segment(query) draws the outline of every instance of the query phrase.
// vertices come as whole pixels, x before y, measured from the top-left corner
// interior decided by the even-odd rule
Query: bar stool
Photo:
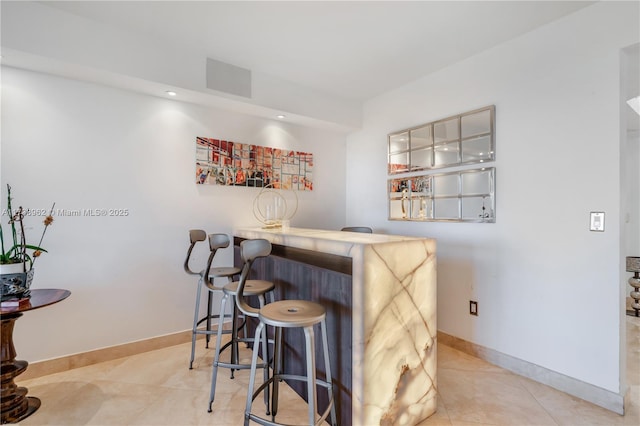
[[[245,411],[244,425],[248,426],[251,420],[263,425],[279,425],[275,421],[278,408],[278,388],[280,380],[294,380],[307,382],[308,411],[309,425],[318,425],[324,421],[330,413],[332,425],[337,426],[327,335],[325,318],[326,314],[325,308],[317,303],[301,300],[283,300],[270,303],[258,310],[258,317],[260,321],[256,329],[250,376]],[[303,328],[305,337],[306,363],[307,372],[306,376],[284,374],[282,370],[282,332],[283,328]],[[258,354],[257,347],[260,336],[264,334],[266,325],[275,327],[274,373],[270,379],[266,373],[264,383],[253,393]],[[320,323],[326,377],[325,381],[316,378],[315,357],[315,338],[313,326]],[[264,390],[266,400],[268,397],[269,385],[272,385],[271,413],[267,402],[267,415],[272,414],[270,420],[259,417],[251,413],[252,401]],[[316,387],[318,384],[328,390],[329,406],[316,422],[315,418],[317,403]],[[270,253],[271,245],[268,240],[246,240],[241,243],[241,251],[252,251],[267,246]],[[240,310],[246,314],[250,313],[254,315],[256,310],[247,305],[243,298],[236,298],[236,302]],[[238,290],[242,291],[242,279]]]
[[[234,276],[240,273],[240,268],[232,267],[211,267],[215,255],[219,249],[228,247],[230,242],[227,234],[210,234],[209,239],[210,252],[205,269],[198,272],[191,270],[189,266],[189,262],[195,243],[206,240],[206,232],[202,230],[189,230],[190,244],[184,264],[184,271],[191,275],[199,275],[197,290],[192,333],[192,344],[189,369],[193,368],[196,338],[198,334],[206,334],[206,347],[209,347],[210,336],[214,333],[211,329],[211,322],[212,318],[220,318],[221,322],[225,317],[229,318],[229,315],[224,315],[224,311],[220,311],[220,314],[212,314],[212,301],[214,293],[222,293],[222,288],[214,285],[215,278],[227,278],[229,282],[232,282]],[[208,297],[207,304],[207,315],[199,320],[199,309],[202,287],[206,288]],[[203,321],[207,321],[205,330],[198,328]],[[231,330],[224,330],[225,334],[231,333]]]
[[[265,294],[270,292],[272,303],[275,285],[269,281],[248,279],[253,262],[258,258],[268,256],[271,251],[271,245],[257,244],[245,246],[243,240],[240,252],[243,263],[239,281],[230,283],[223,287],[223,296],[221,302],[220,312],[224,312],[228,299],[232,297],[233,309],[233,319],[238,318],[239,314],[237,301],[241,300],[248,309],[242,311],[246,322],[247,317],[257,318],[259,309],[250,307],[243,298],[250,296],[257,296],[260,308],[265,307]],[[232,327],[232,340],[221,347],[222,329],[223,318],[220,317],[213,365],[209,407],[208,412],[212,412],[212,405],[214,401],[216,388],[218,367],[231,368],[231,379],[234,379],[234,370],[250,369],[252,364],[240,364],[239,359],[238,342],[250,343],[255,341],[247,337],[246,330],[243,339],[237,336],[238,327]],[[262,334],[262,347],[264,360],[261,366],[264,370],[264,380],[267,381],[269,376],[268,340],[266,330]],[[231,345],[231,358],[229,363],[220,362],[220,353]],[[258,353],[258,341],[256,338],[253,352]],[[265,392],[265,401],[268,415],[268,392]]]

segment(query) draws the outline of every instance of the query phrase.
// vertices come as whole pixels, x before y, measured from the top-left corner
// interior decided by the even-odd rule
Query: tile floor
[[[239,372],[234,380],[229,379],[228,370],[220,369],[218,391],[212,414],[207,412],[208,398],[213,351],[199,344],[194,370],[188,370],[189,344],[184,344],[25,381],[18,383],[29,388],[30,395],[41,397],[42,406],[35,414],[20,423],[24,425],[206,425],[233,426],[241,425],[248,372]],[[621,416],[533,381],[514,374],[441,344],[438,349],[438,372],[439,396],[437,413],[419,426],[444,425],[467,426],[492,425],[576,425],[640,425],[640,319],[627,316],[628,362],[628,383],[631,388],[631,406],[626,415]],[[292,422],[303,421],[306,412],[304,404],[296,403],[298,398],[290,389],[284,389],[281,408],[287,409],[280,421]],[[256,413],[264,409],[261,401],[256,405]],[[242,351],[245,357],[250,352]]]

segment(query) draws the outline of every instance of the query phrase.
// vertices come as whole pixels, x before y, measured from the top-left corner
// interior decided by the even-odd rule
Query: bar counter
[[[327,305],[327,314],[330,339],[329,349],[332,354],[332,369],[338,392],[340,425],[415,425],[436,412],[436,244],[434,239],[297,228],[285,229],[240,228],[235,231],[235,246],[243,239],[265,238],[273,244],[271,265],[257,273],[267,276],[257,277],[276,281],[276,298],[304,297]],[[314,268],[312,272],[297,272],[298,266]],[[315,291],[304,287],[316,287],[316,280],[320,283]]]

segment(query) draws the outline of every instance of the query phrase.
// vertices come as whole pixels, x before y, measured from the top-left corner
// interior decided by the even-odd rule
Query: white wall
[[[622,150],[626,155],[621,156],[622,218],[622,242],[621,249],[624,256],[636,256],[640,251],[640,169],[638,165],[640,161],[640,116],[632,111],[631,107],[627,104],[627,100],[640,94],[640,42],[624,49],[621,53],[621,121],[621,131],[623,136],[621,140]],[[625,293],[629,291],[632,287],[625,285]]]
[[[620,269],[624,278],[631,276],[626,270],[626,256],[637,256],[640,252],[640,170],[638,166],[640,162],[640,140],[639,136],[640,122],[640,116],[634,112],[626,101],[640,94],[640,42],[622,50],[620,59],[621,91],[620,95],[621,111],[621,155],[620,160],[621,200]],[[626,311],[627,307],[632,301],[630,294],[631,288],[628,284],[627,279],[620,279],[620,289],[622,310]],[[626,357],[627,339],[621,339],[621,371],[628,371]],[[627,375],[621,374],[621,385],[626,386]]]
[[[349,136],[347,146],[347,223],[372,226],[378,231],[434,237],[438,240],[438,324],[441,331],[617,393],[621,392],[619,350],[621,321],[620,270],[620,49],[639,40],[638,3],[601,2],[368,102],[365,107],[363,130]],[[497,222],[493,224],[419,223],[387,221],[386,196],[386,137],[388,133],[492,104],[496,105],[497,161]],[[606,211],[606,232],[589,232],[589,211]],[[479,301],[479,317],[468,315],[469,299]]]
[[[187,229],[202,228],[210,232],[231,233],[236,226],[260,226],[252,212],[252,202],[260,189],[195,185],[195,137],[205,136],[261,145],[313,152],[315,164],[313,192],[298,192],[300,206],[291,226],[338,228],[344,226],[345,208],[345,135],[193,105],[27,71],[2,67],[1,156],[2,204],[5,208],[6,182],[12,185],[15,202],[26,207],[48,209],[55,200],[57,209],[124,208],[131,212],[127,217],[57,217],[42,243],[50,252],[39,258],[33,288],[67,288],[73,293],[67,301],[25,314],[16,325],[15,342],[19,358],[36,361],[190,329],[195,295],[195,280],[181,270],[188,243]],[[233,262],[230,249],[219,255],[218,263]],[[204,245],[197,253],[197,261],[203,264],[209,251]],[[31,235],[41,230],[39,220],[29,221]]]
[[[308,122],[324,126],[330,123],[337,129],[354,129],[361,124],[361,107],[359,102],[331,96],[258,71],[252,71],[252,97],[246,98],[206,89],[206,58],[211,53],[194,46],[179,46],[173,43],[131,32],[66,12],[50,6],[46,2],[4,1],[0,3],[3,64],[19,63],[21,68],[26,67],[79,78],[113,86],[152,93],[159,93],[170,88],[180,91],[183,98],[189,97],[195,102],[206,102],[227,109],[232,108],[268,118],[274,110]]]

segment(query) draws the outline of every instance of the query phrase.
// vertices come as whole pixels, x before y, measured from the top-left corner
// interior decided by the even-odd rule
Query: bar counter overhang
[[[436,412],[436,242],[432,239],[391,235],[358,233],[296,228],[284,229],[240,228],[234,232],[236,246],[243,239],[265,238],[275,246],[272,255],[290,261],[288,253],[296,253],[295,261],[305,263],[305,259],[321,259],[310,263],[321,267],[323,257],[335,272],[342,269],[350,275],[351,299],[349,309],[351,329],[351,383],[341,384],[347,387],[348,403],[343,404],[346,411],[350,404],[351,416],[343,412],[342,422],[355,425],[415,425]],[[339,259],[351,260],[351,271],[346,270],[349,265]],[[304,286],[310,283],[298,282],[294,286]],[[275,280],[278,287],[278,277],[263,277]],[[333,353],[341,349],[329,347]],[[327,310],[328,322],[332,314]]]

